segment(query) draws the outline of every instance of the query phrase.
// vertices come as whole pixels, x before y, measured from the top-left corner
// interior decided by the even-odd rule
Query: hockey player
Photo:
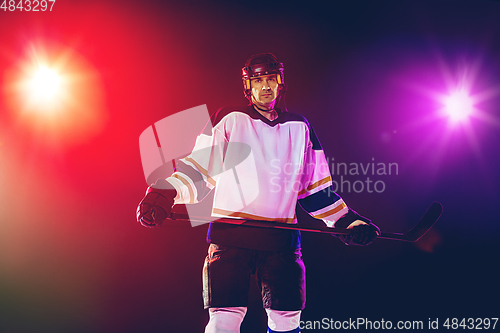
[[[249,57],[242,71],[244,93],[250,104],[245,107],[220,109],[212,119],[212,130],[199,136],[192,154],[180,161],[173,175],[165,180],[161,179],[147,189],[146,195],[139,205],[137,212],[137,220],[146,227],[160,226],[170,213],[173,204],[195,203],[203,199],[209,191],[216,187],[213,205],[212,216],[289,223],[297,223],[295,213],[297,201],[312,216],[325,222],[328,227],[352,228],[351,235],[338,237],[347,245],[368,245],[375,239],[379,231],[375,225],[349,208],[339,196],[332,191],[332,181],[322,148],[312,128],[305,118],[278,108],[277,103],[286,91],[283,66],[272,53],[264,53]],[[206,240],[210,243],[203,270],[203,288],[205,308],[209,310],[209,322],[206,327],[205,333],[239,332],[247,307],[250,278],[254,273],[262,293],[263,304],[268,316],[269,332],[299,332],[300,314],[305,305],[305,269],[301,255],[299,231],[291,230],[258,228],[211,222]],[[242,199],[252,189],[235,185],[232,173],[219,173],[220,166],[226,156],[214,147],[226,147],[232,143],[245,144],[250,147],[255,165],[253,174],[238,174],[239,179],[251,178],[258,188],[258,193],[242,205]]]

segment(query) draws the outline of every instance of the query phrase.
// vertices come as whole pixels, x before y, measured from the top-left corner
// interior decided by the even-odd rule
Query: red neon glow
[[[68,47],[52,45],[48,47],[40,43],[34,43],[27,46],[25,56],[21,56],[7,71],[4,78],[5,96],[8,106],[20,123],[36,136],[38,141],[42,140],[60,146],[79,141],[83,141],[102,130],[105,119],[103,92],[100,76],[93,66],[80,55]]]
[[[59,75],[53,70],[47,67],[42,66],[35,72],[33,76],[29,85],[29,91],[36,100],[43,102],[47,102],[55,99],[60,91],[61,83],[61,79]]]

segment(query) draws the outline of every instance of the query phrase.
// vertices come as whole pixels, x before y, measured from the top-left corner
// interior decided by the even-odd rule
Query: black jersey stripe
[[[339,200],[340,198],[333,190],[332,186],[329,187],[308,196],[304,198],[298,200],[300,204],[305,211],[309,213],[314,212],[329,206]]]

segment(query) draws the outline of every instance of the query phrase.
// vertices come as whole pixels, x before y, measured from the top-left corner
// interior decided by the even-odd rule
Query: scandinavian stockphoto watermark
[[[421,330],[425,328],[423,321],[399,321],[395,322],[383,319],[377,320],[371,320],[367,318],[350,318],[346,320],[336,320],[332,318],[324,318],[320,322],[319,320],[311,321],[300,321],[299,326],[301,330],[361,330],[365,331],[370,330],[390,330],[394,329],[401,330]],[[431,328],[430,323],[428,328]]]
[[[300,191],[304,182],[303,175],[309,175],[315,172],[325,175],[330,175],[332,179],[332,186],[322,189],[329,194],[333,192],[338,193],[360,193],[364,192],[369,193],[381,193],[385,191],[387,187],[384,179],[389,176],[397,176],[399,173],[399,167],[398,163],[390,162],[389,163],[378,161],[373,156],[369,162],[336,162],[334,158],[327,157],[325,161],[319,164],[312,162],[305,165],[299,162],[295,163],[290,162],[283,164],[277,159],[271,161],[271,168],[270,172],[273,176],[271,179],[271,191],[275,192],[286,191]]]
[[[377,160],[373,156],[371,161],[363,163],[361,162],[335,162],[333,157],[331,160],[327,158],[327,164],[331,165],[330,171],[331,169],[333,191],[338,193],[351,192],[359,193],[363,192],[372,193],[383,193],[386,189],[386,185],[384,179],[387,176],[397,176],[399,173],[399,167],[397,163],[393,162],[388,163],[375,161]]]
[[[369,331],[374,330],[378,331],[383,330],[396,330],[425,331],[472,330],[495,329],[499,318],[469,317],[455,318],[448,317],[444,318],[429,318],[425,320],[401,320],[395,321],[387,320],[383,318],[374,320],[366,318],[349,318],[345,320],[339,320],[331,318],[323,318],[320,320],[300,320],[299,325],[300,329],[305,331],[310,330],[354,330]]]

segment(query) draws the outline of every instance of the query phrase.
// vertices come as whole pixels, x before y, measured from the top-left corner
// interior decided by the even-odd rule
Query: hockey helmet
[[[284,68],[283,63],[278,62],[277,58],[271,53],[260,53],[250,57],[246,62],[244,67],[242,69],[242,78],[245,97],[250,99],[251,93],[251,86],[250,82],[251,78],[267,75],[273,74],[277,74],[277,82],[278,82],[280,91],[285,89],[284,74]]]

